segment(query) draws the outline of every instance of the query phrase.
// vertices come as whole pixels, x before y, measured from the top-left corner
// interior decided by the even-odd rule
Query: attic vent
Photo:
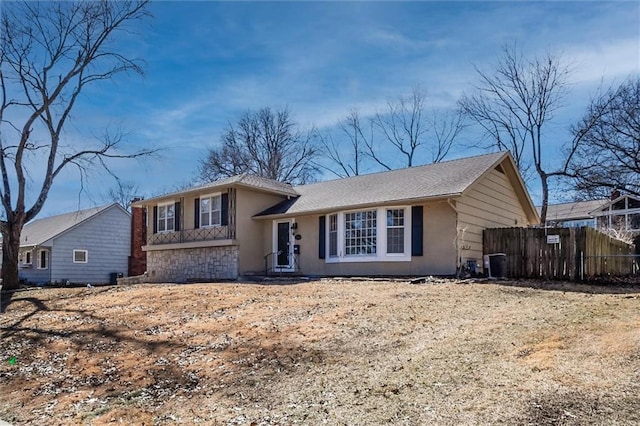
[[[500,164],[496,166],[495,169],[496,170],[499,172],[504,174],[505,173],[504,170]]]

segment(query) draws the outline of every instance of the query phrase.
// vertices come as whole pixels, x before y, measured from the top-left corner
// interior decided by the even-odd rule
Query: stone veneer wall
[[[147,282],[198,282],[220,279],[238,279],[238,246],[221,246],[219,247],[211,247],[168,250],[155,250],[147,252]]]

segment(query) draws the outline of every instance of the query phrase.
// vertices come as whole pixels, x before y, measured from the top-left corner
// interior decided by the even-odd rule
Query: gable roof
[[[234,176],[217,180],[213,182],[183,190],[177,191],[159,196],[149,198],[132,203],[132,205],[138,207],[153,202],[171,199],[188,194],[203,193],[209,190],[212,191],[226,187],[243,187],[256,190],[280,195],[291,196],[297,196],[299,195],[293,188],[291,184],[278,181],[246,173]]]
[[[607,215],[610,207],[612,207],[619,202],[625,199],[631,199],[637,202],[640,202],[640,198],[628,194],[624,194],[612,200],[608,199],[602,200],[605,202],[600,205],[593,208],[589,213],[594,216],[598,216]]]
[[[556,221],[562,221],[584,219],[593,218],[591,212],[603,206],[607,203],[608,199],[597,199],[599,200],[594,200],[554,204],[548,205],[547,212],[547,221],[551,220]],[[542,207],[537,207],[538,213]]]
[[[113,208],[118,208],[129,215],[120,205],[116,203],[73,212],[34,220],[25,225],[21,234],[21,238],[20,247],[40,245],[68,231],[82,223],[89,220],[107,210]]]
[[[421,166],[345,178],[293,187],[300,197],[290,200],[286,200],[260,213],[256,217],[275,215],[289,215],[328,211],[367,206],[409,202],[430,199],[440,199],[459,196],[469,189],[487,173],[500,164],[508,165],[510,176],[516,176],[514,185],[521,201],[530,218],[536,218],[537,214],[522,181],[508,152],[499,152]]]

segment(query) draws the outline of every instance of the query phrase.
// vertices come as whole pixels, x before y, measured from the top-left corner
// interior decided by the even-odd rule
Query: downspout
[[[462,264],[460,256],[459,240],[458,231],[458,211],[456,206],[450,197],[446,199],[448,204],[453,210],[455,214],[455,229],[456,233],[455,235],[454,244],[456,256],[456,272],[457,270],[456,276],[459,278],[461,270],[461,266]]]

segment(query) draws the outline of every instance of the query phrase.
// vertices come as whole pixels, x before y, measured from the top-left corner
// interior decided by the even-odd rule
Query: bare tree
[[[573,178],[574,189],[590,197],[607,195],[613,190],[622,190],[629,194],[640,196],[640,77],[635,76],[629,78],[618,87],[609,89],[592,101],[581,121],[572,128],[575,135],[582,135],[580,144],[574,148],[577,152],[569,166],[567,174]]]
[[[354,109],[348,113],[348,115],[338,122],[338,127],[342,134],[346,135],[346,144],[341,144],[334,142],[332,137],[328,135],[321,138],[322,156],[329,160],[330,165],[322,167],[339,177],[358,176],[362,171],[362,163],[365,155],[363,151],[367,144],[367,139],[362,128],[360,116],[358,111]]]
[[[461,111],[483,128],[492,141],[494,147],[500,150],[509,149],[523,175],[527,168],[527,161],[530,157],[541,182],[542,194],[541,222],[545,224],[549,193],[548,181],[550,177],[563,175],[564,170],[549,172],[545,169],[545,161],[543,157],[546,145],[544,137],[544,132],[567,92],[569,70],[558,57],[549,54],[529,60],[525,59],[515,47],[505,47],[494,74],[488,74],[476,68],[480,81],[472,95],[464,95],[459,103]],[[574,146],[578,141],[574,140],[570,145]]]
[[[115,202],[119,204],[128,211],[131,211],[131,203],[134,198],[141,198],[138,185],[133,182],[128,181],[124,181],[116,177],[116,186],[108,189],[106,196],[107,201]]]
[[[112,43],[127,26],[147,16],[147,1],[89,2],[82,1],[74,2],[61,1],[57,2],[3,2],[0,18],[0,171],[2,175],[0,194],[4,216],[0,224],[3,240],[2,278],[4,290],[18,287],[18,256],[21,234],[24,224],[35,217],[43,207],[54,179],[64,168],[73,165],[85,171],[95,163],[102,166],[107,158],[130,158],[150,154],[147,150],[126,153],[120,149],[122,135],[109,135],[94,147],[85,140],[80,147],[64,140],[64,131],[80,93],[89,84],[111,79],[119,73],[130,71],[142,73],[140,64],[115,50]],[[36,158],[45,158],[42,182],[34,182],[28,169]],[[26,205],[33,198],[33,204]]]
[[[199,178],[203,181],[209,181],[244,173],[248,173],[280,181],[301,184],[313,181],[318,171],[315,165],[315,160],[318,156],[318,150],[315,144],[315,131],[304,132],[298,129],[291,117],[288,109],[274,111],[267,106],[255,112],[249,111],[243,114],[236,125],[231,124],[221,137],[221,144],[220,148],[210,147],[206,159],[200,161]]]
[[[459,114],[442,110],[427,110],[427,93],[419,88],[414,88],[410,96],[401,96],[395,101],[388,102],[387,109],[384,113],[376,113],[372,120],[372,124],[381,137],[382,141],[377,147],[373,138],[365,139],[366,155],[387,170],[395,169],[396,163],[389,160],[389,151],[385,149],[390,146],[393,151],[399,152],[404,161],[402,167],[412,167],[415,163],[416,155],[425,149],[429,151],[431,163],[441,162],[448,154],[456,138],[464,127]]]

